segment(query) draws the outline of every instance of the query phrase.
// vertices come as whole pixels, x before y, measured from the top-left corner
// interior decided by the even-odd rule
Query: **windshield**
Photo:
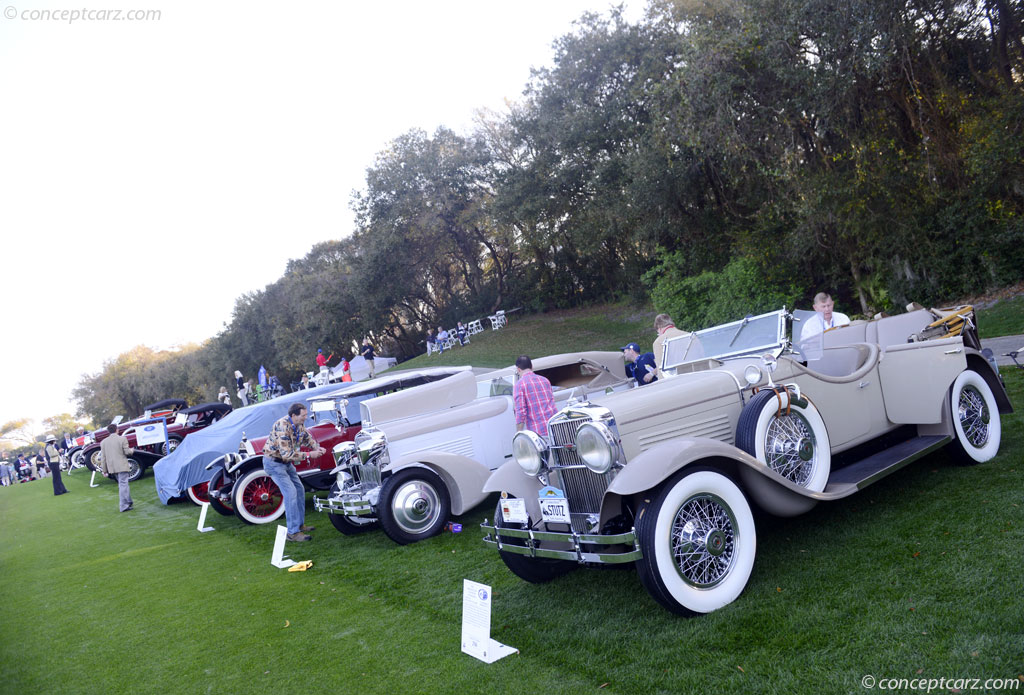
[[[671,368],[693,360],[711,358],[720,359],[769,351],[780,347],[785,341],[785,316],[783,310],[756,316],[749,316],[739,320],[668,340],[665,344],[665,368]]]

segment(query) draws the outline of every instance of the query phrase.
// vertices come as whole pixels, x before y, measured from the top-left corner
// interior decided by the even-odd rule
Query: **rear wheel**
[[[978,372],[968,369],[961,373],[953,383],[951,395],[952,418],[954,429],[954,439],[952,447],[955,456],[962,464],[971,465],[987,461],[994,457],[998,452],[1001,439],[1001,421],[997,403],[991,389],[985,380]]]
[[[499,556],[511,572],[521,579],[531,583],[544,583],[550,581],[571,571],[577,567],[577,563],[571,561],[546,558],[536,558],[499,550]],[[503,517],[502,504],[500,499],[495,510],[494,523],[497,528],[523,529],[527,528],[526,524],[505,522]],[[525,546],[525,540],[517,538],[502,538],[502,545],[508,545]]]
[[[162,454],[167,455],[174,451],[181,443],[181,438],[176,436],[170,436],[165,444],[162,445]]]
[[[240,519],[251,524],[266,524],[275,521],[285,513],[283,495],[277,484],[261,466],[245,472],[235,484],[232,494],[232,501],[235,513]]]
[[[141,478],[145,471],[145,467],[140,464],[135,458],[128,458],[129,472],[128,482],[133,482]]]
[[[209,481],[207,481],[191,486],[187,491],[187,495],[192,502],[198,506],[201,506],[205,503],[209,503],[210,501],[208,490]]]

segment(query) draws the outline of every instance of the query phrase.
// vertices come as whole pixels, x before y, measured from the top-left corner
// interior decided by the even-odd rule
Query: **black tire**
[[[88,452],[84,456],[85,464],[89,470],[102,474],[100,466],[100,461],[102,457],[101,450],[98,446],[97,448]]]
[[[967,369],[959,375],[952,385],[950,403],[954,434],[954,438],[950,445],[954,458],[962,465],[973,465],[990,460],[998,453],[1001,441],[1001,421],[998,406],[991,388],[979,373],[971,369]]]
[[[524,581],[535,584],[546,583],[575,569],[579,565],[572,561],[547,558],[535,558],[514,553],[499,551],[499,556],[511,572]],[[500,499],[495,509],[494,522],[496,527],[501,528],[522,529],[527,528],[525,524],[508,523],[504,521]],[[503,545],[526,545],[521,539],[511,538],[502,540]]]
[[[146,468],[138,462],[135,458],[130,457],[128,458],[129,470],[129,475],[128,482],[133,482],[139,479],[144,475]]]
[[[334,527],[341,533],[345,535],[355,535],[363,533],[372,529],[378,528],[379,524],[377,519],[372,517],[350,517],[340,514],[329,513],[327,516]],[[339,492],[337,483],[331,486],[329,494],[333,496]],[[362,523],[358,520],[366,519]]]
[[[830,471],[830,444],[824,422],[814,405],[805,399],[792,400],[790,394],[781,390],[778,394],[772,390],[761,390],[748,401],[741,413],[737,425],[736,446],[792,482],[814,492],[821,492],[826,486]]]
[[[383,530],[394,542],[403,545],[419,541],[439,534],[450,517],[450,495],[444,482],[434,473],[424,468],[413,467],[401,470],[389,477],[382,486],[378,504],[378,515]]]
[[[161,446],[161,453],[165,456],[172,452],[182,442],[182,438],[177,436],[169,436],[168,441]]]
[[[747,585],[753,567],[756,550],[756,533],[752,511],[741,489],[726,475],[709,467],[685,468],[668,480],[653,497],[642,502],[636,516],[636,532],[644,556],[635,563],[641,582],[655,600],[672,612],[684,615],[709,613],[734,601]]]
[[[234,511],[230,502],[223,502],[212,493],[226,484],[225,477],[225,473],[223,469],[216,470],[208,483],[207,493],[211,508],[220,514],[226,516],[234,516]]]

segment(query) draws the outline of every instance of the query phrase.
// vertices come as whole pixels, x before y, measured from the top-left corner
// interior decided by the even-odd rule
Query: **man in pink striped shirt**
[[[528,429],[543,437],[547,437],[548,431],[547,422],[557,411],[554,401],[552,389],[549,380],[532,372],[532,360],[527,355],[521,355],[515,362],[518,379],[513,390],[513,397],[517,431]]]

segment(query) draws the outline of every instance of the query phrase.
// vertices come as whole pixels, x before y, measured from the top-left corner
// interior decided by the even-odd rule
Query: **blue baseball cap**
[[[641,351],[640,346],[634,342],[620,348],[620,352],[629,349],[635,352],[640,353]]]

